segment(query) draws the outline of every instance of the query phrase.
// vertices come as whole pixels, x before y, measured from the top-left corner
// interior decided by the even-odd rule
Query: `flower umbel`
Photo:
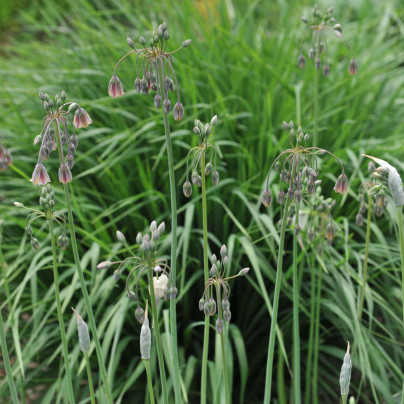
[[[124,95],[123,85],[116,74],[117,69],[122,61],[129,55],[136,54],[136,78],[134,81],[134,87],[137,93],[148,94],[151,90],[157,93],[154,98],[154,106],[159,109],[162,104],[164,113],[167,114],[171,111],[171,103],[168,96],[169,92],[177,92],[177,101],[173,110],[174,119],[178,121],[182,120],[184,113],[184,108],[180,101],[180,94],[176,75],[173,66],[173,55],[180,50],[189,46],[191,40],[185,40],[179,48],[171,52],[166,51],[169,37],[169,33],[167,29],[167,23],[163,22],[153,33],[149,43],[149,47],[146,46],[146,41],[144,37],[140,36],[139,41],[140,47],[136,48],[135,43],[131,38],[127,38],[127,42],[131,50],[119,60],[115,68],[108,87],[108,94],[113,98]],[[163,83],[159,82],[159,70],[164,72]],[[139,58],[143,59],[141,69],[139,67]]]
[[[76,103],[69,102],[65,103],[66,95],[63,90],[61,94],[57,94],[54,100],[50,98],[47,94],[40,92],[39,95],[43,106],[47,114],[44,118],[40,134],[35,137],[34,145],[40,145],[38,161],[33,173],[31,180],[34,185],[45,185],[50,182],[50,178],[42,162],[47,160],[51,152],[60,147],[59,151],[62,163],[59,169],[59,182],[66,184],[72,181],[72,177],[71,170],[74,165],[74,158],[78,144],[78,139],[74,131],[74,127],[79,128],[87,128],[92,121],[87,112]],[[74,119],[68,113],[75,109]],[[67,145],[67,155],[63,149],[63,145]],[[71,133],[69,133],[69,123],[71,127]]]
[[[353,56],[353,52],[349,43],[342,34],[342,27],[333,16],[333,7],[328,8],[326,13],[322,13],[316,4],[312,10],[312,21],[305,17],[302,17],[302,21],[307,25],[307,29],[311,31],[311,39],[310,48],[308,53],[309,59],[315,60],[315,65],[316,69],[320,69],[321,65],[323,65],[323,73],[326,78],[329,74],[330,70],[327,59],[327,34],[332,33],[337,37],[343,39],[351,52],[352,56],[348,71],[350,75],[356,75],[358,68],[357,63]],[[298,64],[300,68],[304,68],[306,60],[302,50],[298,58]],[[324,55],[324,61],[321,60],[322,55]]]

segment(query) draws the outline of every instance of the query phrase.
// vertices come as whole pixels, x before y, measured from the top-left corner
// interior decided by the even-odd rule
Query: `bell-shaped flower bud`
[[[65,164],[62,164],[59,169],[59,182],[66,184],[72,181],[72,176],[70,168]]]
[[[186,181],[183,185],[183,193],[185,197],[189,198],[191,196],[192,192],[192,184],[188,181]]]
[[[334,187],[335,192],[343,194],[345,194],[348,188],[348,179],[345,173],[343,171],[342,173],[338,178],[335,186]]]
[[[271,205],[272,201],[272,194],[270,190],[268,189],[267,189],[263,192],[262,199],[262,203],[265,207],[269,207]]]
[[[87,128],[92,122],[92,121],[88,114],[83,108],[80,107],[76,109],[73,122],[75,127],[78,128]]]
[[[224,310],[223,313],[223,317],[225,321],[229,323],[231,319],[231,314],[230,310]]]
[[[131,301],[135,301],[136,300],[136,296],[135,292],[131,291],[128,291],[127,295],[129,300]]]
[[[358,226],[363,226],[364,222],[364,220],[363,216],[359,211],[358,214],[357,213],[355,221]]]
[[[352,59],[349,65],[349,67],[348,71],[350,75],[356,75],[358,70],[358,66],[356,60],[354,59]]]
[[[183,119],[184,113],[184,108],[182,104],[178,101],[175,105],[173,109],[174,120],[176,121],[180,121]]]
[[[334,224],[332,222],[328,224],[325,231],[325,237],[328,241],[332,241],[333,240],[335,236],[335,232],[336,232]]]
[[[139,93],[140,93],[141,89],[141,82],[138,76],[134,81],[134,87],[136,92]],[[158,108],[157,105],[156,108]],[[161,100],[160,101],[161,103]]]
[[[223,321],[222,319],[218,318],[216,322],[216,330],[218,334],[221,334],[223,331],[224,326]]]
[[[212,183],[215,187],[218,184],[219,180],[219,175],[218,171],[214,170],[216,171],[213,171],[211,177]]]
[[[165,222],[164,222],[160,223],[160,224],[157,229],[159,233],[159,235],[162,235],[164,233],[165,229]]]
[[[156,109],[160,108],[162,102],[162,98],[160,94],[156,94],[154,98],[154,104]]]
[[[37,163],[35,167],[34,171],[32,175],[31,182],[35,185],[45,185],[50,182],[50,178],[44,166],[40,163]]]
[[[213,168],[213,166],[211,162],[207,162],[209,163],[205,166],[205,175],[209,175],[211,172]]]
[[[204,307],[205,301],[202,297],[199,302],[199,310],[202,311],[204,310]]]
[[[31,240],[31,244],[32,246],[35,250],[39,250],[40,246],[39,242],[36,238],[32,238]]]
[[[108,88],[108,94],[113,98],[115,98],[123,95],[124,93],[123,87],[121,82],[117,75],[116,76],[115,72],[110,80]]]
[[[170,112],[171,108],[171,103],[169,99],[168,98],[163,101],[163,110],[165,114],[168,114]]]
[[[298,65],[302,70],[305,66],[306,62],[306,60],[303,54],[301,53],[298,58]]]
[[[145,313],[143,309],[140,306],[136,308],[135,313],[135,317],[137,321],[142,325],[145,319]]]

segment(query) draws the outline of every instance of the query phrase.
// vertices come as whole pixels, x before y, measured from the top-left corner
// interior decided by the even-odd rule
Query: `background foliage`
[[[313,66],[309,61],[303,71],[296,66],[304,32],[301,16],[310,14],[312,4],[306,1],[186,0],[182,2],[113,0],[21,1],[0,3],[0,54],[1,94],[0,142],[10,150],[15,164],[0,175],[0,219],[4,219],[2,244],[11,296],[6,298],[4,278],[0,279],[0,307],[5,318],[15,380],[26,402],[53,402],[61,395],[60,343],[52,285],[50,243],[45,228],[34,229],[42,245],[40,252],[32,251],[24,231],[25,217],[13,205],[14,200],[36,208],[39,192],[28,182],[38,155],[32,141],[40,129],[43,112],[38,96],[39,89],[52,95],[65,89],[69,100],[79,102],[90,114],[94,122],[88,130],[80,132],[72,191],[81,253],[116,402],[148,400],[138,345],[140,327],[134,318],[134,306],[126,299],[123,281],[115,283],[109,270],[96,270],[97,262],[120,255],[114,232],[121,229],[130,241],[153,220],[169,222],[169,193],[161,114],[153,106],[152,95],[139,95],[133,90],[134,62],[122,64],[119,75],[127,92],[119,100],[107,97],[107,86],[116,62],[127,50],[126,36],[148,35],[161,22],[167,20],[172,50],[186,38],[192,38],[191,46],[177,55],[174,62],[186,115],[181,123],[171,122],[178,185],[179,217],[179,330],[180,360],[189,403],[198,401],[199,370],[202,347],[202,316],[197,307],[203,289],[200,196],[195,189],[190,201],[185,199],[180,191],[185,178],[185,157],[190,146],[197,143],[191,131],[195,117],[206,122],[216,113],[220,119],[211,139],[221,150],[220,184],[208,190],[210,249],[217,254],[222,243],[228,244],[232,272],[249,265],[251,274],[232,285],[232,320],[229,330],[229,345],[232,349],[234,402],[262,403],[270,319],[269,312],[276,266],[278,206],[274,204],[267,212],[260,206],[259,199],[266,173],[277,154],[289,145],[281,123],[296,118],[295,86],[301,86],[302,128],[310,133],[313,123]],[[376,402],[370,386],[373,382],[379,401],[391,403],[399,399],[404,361],[400,301],[400,264],[395,225],[389,204],[386,215],[372,223],[370,274],[363,322],[357,322],[357,304],[364,251],[364,230],[355,226],[358,188],[368,168],[360,153],[381,156],[404,172],[403,154],[404,52],[404,8],[402,2],[361,0],[351,2],[342,0],[335,4],[335,14],[354,50],[360,68],[357,77],[348,76],[349,50],[336,38],[327,44],[331,76],[320,81],[320,144],[343,160],[350,182],[350,192],[342,198],[331,193],[339,167],[323,162],[320,173],[326,195],[335,197],[337,203],[333,214],[340,230],[333,246],[326,246],[322,255],[306,246],[312,254],[300,254],[301,288],[301,358],[306,358],[310,321],[309,302],[311,297],[310,264],[324,274],[321,294],[319,376],[317,383],[320,402],[337,402],[339,394],[338,378],[347,339],[354,345],[351,391],[362,402]],[[62,263],[61,287],[76,389],[86,398],[85,372],[77,344],[75,320],[69,306],[80,309],[83,305],[69,249]],[[292,300],[290,245],[287,241],[279,321],[287,354],[291,354]],[[279,402],[288,402],[291,377],[279,350],[277,383],[273,386]],[[210,369],[210,395],[213,401],[220,398],[220,363],[212,346]],[[47,165],[60,207],[63,193],[56,180],[57,160],[52,156]],[[9,390],[5,382],[0,384],[0,399],[7,400]],[[325,9],[332,4],[321,1],[320,8]],[[169,255],[168,239],[162,246]],[[93,356],[94,378],[98,377]]]

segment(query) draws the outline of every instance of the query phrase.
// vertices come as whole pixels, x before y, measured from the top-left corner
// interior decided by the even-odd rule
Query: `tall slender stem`
[[[318,145],[318,123],[319,101],[319,80],[320,70],[315,67],[314,76],[314,117],[313,138],[313,147],[317,147]],[[316,49],[320,49],[320,35],[318,35],[317,38],[317,45]]]
[[[310,309],[310,322],[309,337],[307,358],[306,363],[307,363],[306,372],[306,378],[305,399],[305,403],[309,403],[310,397],[311,387],[312,373],[311,375],[312,367],[313,344],[314,334],[314,329],[315,319],[314,321],[315,313],[316,289],[315,281],[316,277],[315,275],[314,254],[310,254],[311,278]]]
[[[84,353],[86,365],[88,379],[89,387],[90,394],[91,404],[95,404],[96,403],[95,398],[94,390],[90,364],[89,357],[87,353]]]
[[[367,222],[366,233],[365,248],[365,252],[363,270],[363,278],[360,296],[358,313],[358,317],[359,323],[361,320],[364,302],[365,292],[367,281],[368,259],[369,254],[370,236],[371,214],[372,201],[372,197],[369,195],[368,201]]]
[[[322,274],[322,270],[320,267],[318,271],[317,288],[317,294],[316,299],[317,303],[316,310],[315,329],[314,338],[314,346],[313,369],[312,385],[313,391],[313,404],[318,404],[317,386],[318,388],[318,366],[319,344],[319,328],[320,322],[321,300],[321,296]]]
[[[264,399],[264,404],[269,404],[271,397],[272,378],[273,372],[274,351],[275,343],[276,329],[281,283],[282,276],[283,254],[285,234],[287,222],[287,216],[291,202],[290,198],[286,200],[281,227],[280,241],[278,254],[276,278],[275,283],[275,288],[273,300],[273,309],[271,325],[266,370],[265,392]]]
[[[90,326],[94,341],[101,375],[106,395],[105,399],[108,403],[112,404],[113,402],[105,365],[102,351],[99,339],[94,316],[90,301],[90,300],[86,285],[79,255],[78,251],[73,214],[70,198],[68,184],[63,184],[68,215],[70,235],[73,254],[77,272],[89,320]],[[60,134],[60,129],[57,123],[55,123],[56,140],[59,156],[59,161],[61,165],[63,163]]]
[[[301,400],[300,371],[300,353],[299,318],[299,280],[297,268],[297,247],[298,249],[297,241],[298,235],[295,230],[293,237],[293,359],[293,378],[294,400],[294,404],[300,404]],[[299,203],[296,202],[296,216],[295,222],[297,227],[299,224]]]
[[[149,394],[150,398],[150,402],[151,404],[155,404],[153,388],[151,375],[150,368],[150,360],[143,360],[143,362],[145,366],[147,377]]]
[[[6,298],[9,305],[10,303],[10,290],[8,282],[7,273],[5,263],[1,246],[2,244],[2,224],[4,223],[0,223],[0,263],[1,271],[4,282],[4,286],[6,293]]]
[[[158,321],[157,307],[154,289],[153,280],[153,268],[150,259],[148,261],[147,274],[149,286],[151,302],[152,312],[152,316],[154,327],[154,334],[156,342],[158,361],[159,364],[160,378],[162,386],[162,390],[163,400],[164,404],[168,404],[168,394],[165,369],[163,352],[160,332],[159,319]]]
[[[176,190],[176,186],[174,170],[174,164],[172,146],[168,116],[167,114],[163,112],[167,152],[170,189],[171,213],[172,217],[171,228],[171,275],[174,286],[176,283],[177,245],[177,213]],[[176,403],[181,403],[180,376],[177,341],[177,325],[176,302],[176,298],[172,298],[170,301],[170,336],[173,371],[173,383]],[[160,86],[160,94],[165,95],[164,86],[164,75],[162,63],[157,62],[158,81]]]
[[[69,398],[70,403],[75,404],[71,372],[69,364],[68,349],[62,310],[60,295],[58,273],[58,269],[57,254],[55,238],[52,220],[48,218],[49,231],[51,240],[53,260],[53,269],[56,301],[57,311],[62,342],[62,349],[64,358],[65,368],[67,380],[67,386]]]
[[[204,285],[208,282],[209,277],[208,254],[208,240],[207,217],[206,183],[205,166],[206,166],[205,151],[204,149],[201,154],[201,166],[202,188],[202,209],[203,231],[203,250],[204,272]],[[209,339],[210,316],[205,316],[204,332],[201,375],[201,404],[206,404],[207,382],[207,369],[208,361]]]
[[[0,345],[2,353],[4,366],[5,366],[6,374],[9,387],[13,403],[14,404],[18,404],[19,401],[16,388],[12,374],[11,364],[10,363],[7,346],[4,327],[2,314],[0,309]]]

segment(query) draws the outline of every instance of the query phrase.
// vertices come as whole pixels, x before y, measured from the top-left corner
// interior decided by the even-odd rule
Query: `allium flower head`
[[[169,99],[169,92],[174,92],[176,89],[177,101],[173,109],[174,119],[179,122],[182,118],[184,113],[183,107],[180,101],[180,96],[178,83],[174,68],[172,55],[178,51],[189,46],[192,40],[185,40],[179,48],[169,53],[166,49],[170,35],[167,29],[167,23],[163,22],[152,34],[149,42],[149,46],[146,45],[146,40],[144,36],[140,36],[139,41],[140,46],[136,48],[135,43],[131,38],[127,38],[127,43],[133,49],[121,58],[115,67],[113,75],[109,83],[108,92],[110,96],[114,98],[123,95],[123,88],[119,79],[116,74],[116,71],[122,61],[127,57],[131,55],[136,55],[136,77],[134,81],[134,86],[137,93],[147,94],[151,91],[156,91],[157,95],[154,98],[154,103],[157,109],[162,105],[164,113],[168,115],[171,110],[171,102]]]
[[[312,11],[312,20],[302,16],[302,20],[311,34],[311,41],[308,53],[309,59],[315,59],[315,66],[318,70],[323,64],[323,73],[326,78],[329,74],[330,68],[327,62],[327,36],[330,32],[338,38],[342,38],[352,53],[352,59],[349,68],[349,74],[353,75],[356,74],[358,68],[355,60],[353,57],[353,51],[348,42],[343,35],[341,25],[337,22],[333,16],[333,8],[328,8],[326,13],[322,13],[319,9],[317,5],[315,5]],[[305,68],[305,58],[302,51],[301,51],[298,58],[298,64],[300,68]],[[323,57],[325,61],[321,61]]]

